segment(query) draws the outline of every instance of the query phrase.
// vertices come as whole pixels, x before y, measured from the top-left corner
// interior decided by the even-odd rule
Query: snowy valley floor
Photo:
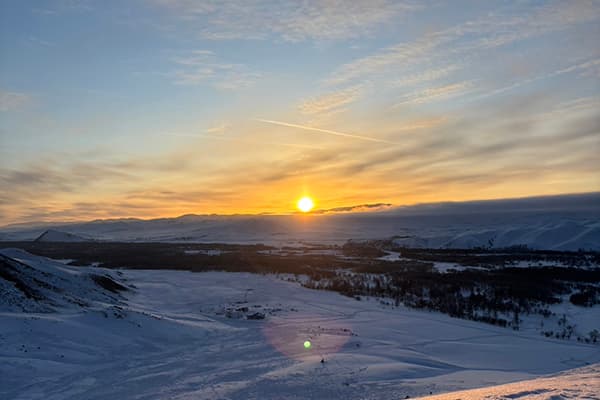
[[[534,332],[512,330],[451,318],[441,314],[384,306],[374,299],[358,301],[333,292],[311,290],[273,277],[241,273],[121,270],[124,283],[134,286],[120,308],[110,306],[48,314],[0,313],[0,399],[399,399],[527,380],[600,362],[600,346],[545,338]],[[442,397],[438,399],[520,398],[531,396],[558,399],[591,396],[600,366],[585,367],[582,373],[563,379],[563,391],[551,391],[560,378],[544,378],[528,383]],[[249,315],[267,315],[263,320],[244,319]],[[311,341],[310,349],[304,348],[304,341]]]

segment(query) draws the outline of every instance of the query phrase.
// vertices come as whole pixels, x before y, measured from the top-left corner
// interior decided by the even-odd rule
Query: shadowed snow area
[[[510,330],[452,318],[437,313],[385,307],[374,299],[360,301],[332,292],[311,290],[273,276],[243,273],[124,270],[72,267],[18,250],[0,250],[2,266],[10,265],[10,277],[0,276],[1,291],[13,293],[8,302],[3,294],[0,306],[0,398],[13,399],[323,399],[389,399],[421,396],[523,380],[600,362],[600,352],[597,345],[547,339],[534,332]],[[555,394],[542,378],[542,386],[509,389],[514,397],[530,390]],[[37,290],[43,298],[22,296],[15,281],[18,277],[26,287]],[[582,382],[598,372],[598,365],[582,370]],[[310,340],[311,349],[304,349],[303,342]],[[36,281],[51,283],[56,291]],[[74,297],[86,305],[70,302]]]

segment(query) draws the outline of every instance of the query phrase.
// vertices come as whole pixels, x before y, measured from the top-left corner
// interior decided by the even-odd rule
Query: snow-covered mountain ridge
[[[50,228],[64,233],[56,241],[71,241],[67,235],[107,241],[258,243],[281,245],[305,242],[325,244],[342,243],[351,239],[393,239],[400,245],[411,247],[450,248],[471,248],[475,247],[500,248],[515,246],[527,246],[534,249],[555,250],[600,250],[600,192],[590,194],[553,196],[548,197],[457,203],[443,203],[402,207],[380,212],[339,214],[295,215],[240,215],[236,216],[188,215],[176,218],[164,218],[152,220],[124,219],[62,224],[52,224]],[[48,224],[5,227],[0,229],[0,241],[33,240],[49,228]]]

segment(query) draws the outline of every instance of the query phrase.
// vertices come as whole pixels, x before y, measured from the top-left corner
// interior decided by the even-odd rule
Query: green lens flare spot
[[[304,342],[304,348],[306,349],[310,349],[311,347],[311,342],[307,340],[307,341]]]

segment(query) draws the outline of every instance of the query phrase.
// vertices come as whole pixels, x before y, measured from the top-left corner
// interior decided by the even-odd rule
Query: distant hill
[[[50,228],[47,224],[5,227],[0,230],[0,237],[5,241],[28,240],[63,242],[90,240],[145,242],[261,243],[277,246],[304,243],[341,244],[350,239],[361,240],[397,238],[396,243],[410,247],[451,248],[502,248],[516,246],[527,246],[534,249],[576,251],[580,249],[600,251],[600,193],[580,194],[513,199],[425,204],[390,208],[383,211],[369,212],[329,213],[305,215],[186,215],[181,217],[146,220],[128,218],[64,224],[56,223]],[[47,229],[42,235],[38,233]]]
[[[49,229],[37,237],[34,241],[39,242],[82,242],[90,240],[85,238],[84,237],[69,233],[51,229]]]

